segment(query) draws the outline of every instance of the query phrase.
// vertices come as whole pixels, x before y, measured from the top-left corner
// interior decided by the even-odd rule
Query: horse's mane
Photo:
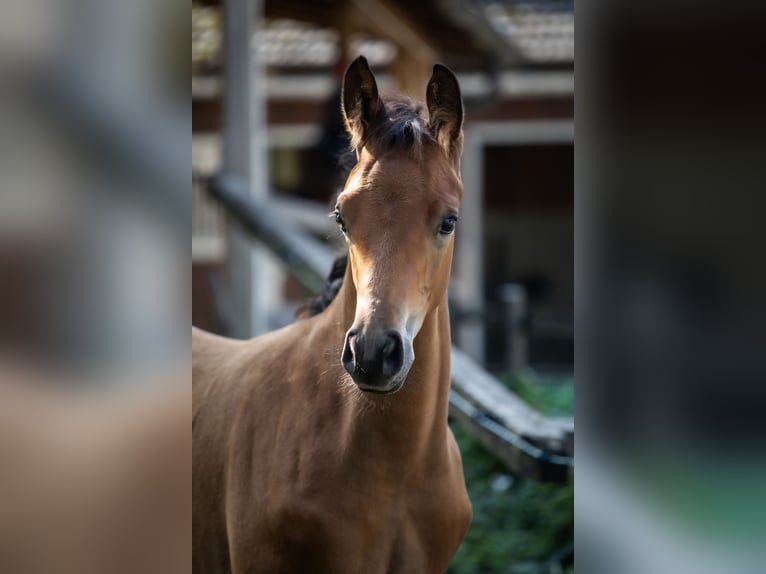
[[[421,159],[424,142],[435,141],[430,131],[423,104],[405,97],[397,96],[384,101],[383,119],[376,124],[363,144],[379,151],[387,151],[393,149],[407,150],[414,158]],[[317,315],[329,306],[341,288],[346,269],[348,257],[347,253],[336,258],[322,291],[295,313],[297,318],[307,318]],[[341,169],[343,182],[357,162],[357,151],[352,146],[340,156],[338,163]]]
[[[336,258],[333,263],[331,270],[326,280],[323,291],[297,310],[296,317],[300,319],[307,318],[317,315],[327,308],[334,299],[341,288],[346,269],[348,256],[347,253]]]

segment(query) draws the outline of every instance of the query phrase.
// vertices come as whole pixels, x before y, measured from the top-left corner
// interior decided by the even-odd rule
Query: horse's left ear
[[[433,73],[427,87],[427,104],[429,112],[429,121],[432,133],[435,138],[450,157],[458,161],[462,150],[463,104],[459,84],[453,72],[441,64],[436,64],[433,69]]]

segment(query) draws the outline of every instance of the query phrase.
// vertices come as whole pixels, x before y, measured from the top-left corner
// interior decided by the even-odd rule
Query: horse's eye
[[[338,209],[337,208],[334,212],[335,219],[337,224],[340,226],[343,233],[346,233],[347,229],[344,221]]]
[[[454,232],[456,222],[458,218],[453,215],[451,215],[444,218],[441,223],[439,229],[439,233],[443,235],[448,235]]]

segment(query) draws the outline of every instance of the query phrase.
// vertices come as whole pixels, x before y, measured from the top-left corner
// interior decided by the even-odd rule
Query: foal
[[[383,101],[365,58],[359,57],[345,74],[341,105],[358,160],[337,200],[334,216],[348,244],[348,263],[340,291],[324,312],[272,333],[246,341],[229,340],[199,331],[193,331],[193,557],[195,574],[232,573],[424,574],[444,572],[467,531],[471,516],[458,448],[447,423],[450,376],[450,342],[447,294],[458,209],[463,191],[459,173],[462,144],[462,103],[458,83],[449,69],[436,64],[427,88],[428,119],[404,100]]]

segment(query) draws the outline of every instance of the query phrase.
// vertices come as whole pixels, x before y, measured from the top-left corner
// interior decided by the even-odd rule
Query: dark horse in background
[[[460,178],[463,110],[458,81],[448,69],[437,64],[427,87],[427,109],[400,98],[382,100],[365,58],[353,61],[344,78],[342,107],[357,161],[337,199],[334,216],[348,244],[348,262],[337,294],[324,311],[282,329],[247,341],[229,340],[197,330],[193,331],[193,571],[200,574],[235,573],[427,574],[444,572],[467,531],[471,517],[459,450],[447,423],[450,376],[450,337],[447,298],[456,224],[463,190]]]

